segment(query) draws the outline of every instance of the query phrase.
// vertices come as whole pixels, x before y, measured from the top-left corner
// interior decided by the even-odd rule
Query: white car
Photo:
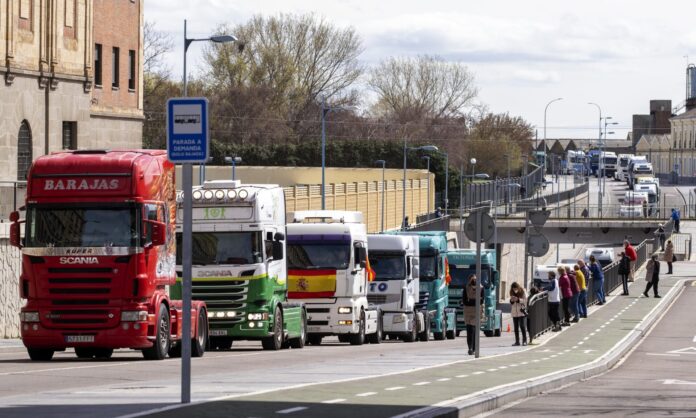
[[[600,264],[603,267],[610,264],[614,261],[614,248],[608,248],[596,247],[586,249],[585,257],[584,259],[587,264],[591,255],[595,257],[595,258]]]
[[[638,205],[622,205],[619,209],[619,218],[642,218],[644,215],[643,211],[643,207]]]

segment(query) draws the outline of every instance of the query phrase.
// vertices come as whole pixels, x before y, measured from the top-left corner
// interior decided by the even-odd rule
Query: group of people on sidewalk
[[[600,304],[604,304],[603,279],[603,273],[600,266],[598,273],[593,270],[598,264],[592,255],[590,261],[590,266],[586,265],[583,260],[579,260],[572,268],[559,266],[556,271],[549,271],[548,276],[549,284],[544,288],[548,293],[548,314],[553,324],[552,330],[556,332],[561,330],[563,326],[567,326],[587,317],[587,278],[591,277],[600,279],[603,285],[596,287],[597,293],[597,298]],[[561,318],[559,307],[563,312],[563,318]]]

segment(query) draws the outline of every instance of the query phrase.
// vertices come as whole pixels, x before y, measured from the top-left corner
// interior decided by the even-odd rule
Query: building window
[[[120,64],[119,59],[120,51],[118,47],[113,47],[112,50],[112,88],[117,89],[119,88],[119,68]]]
[[[33,30],[33,0],[19,0],[19,29],[31,31]]]
[[[102,45],[100,44],[95,44],[94,59],[94,78],[95,78],[94,82],[97,87],[102,87],[102,68],[103,64]]]
[[[22,121],[19,129],[18,138],[17,167],[17,180],[21,181],[26,180],[29,169],[33,159],[32,144],[32,136],[30,127],[28,121]]]
[[[129,90],[133,91],[135,90],[136,66],[136,58],[134,50],[129,50],[129,71],[128,86]]]
[[[64,37],[69,38],[76,38],[75,22],[76,20],[76,0],[64,0]]]
[[[63,121],[62,138],[62,148],[65,150],[77,150],[77,122],[73,121]]]

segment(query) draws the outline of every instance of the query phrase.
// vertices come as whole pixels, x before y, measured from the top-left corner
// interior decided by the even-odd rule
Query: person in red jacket
[[[624,240],[624,252],[630,260],[630,269],[628,279],[630,282],[634,281],[635,265],[637,258],[637,253],[635,249],[628,240]]]
[[[569,266],[565,266],[565,271],[569,278],[572,295],[570,302],[570,311],[574,318],[569,322],[579,322],[580,315],[579,310],[579,299],[580,289],[577,282],[576,275],[573,269]]]
[[[561,291],[562,301],[562,306],[564,314],[564,322],[560,325],[565,326],[570,326],[570,311],[569,309],[571,300],[573,295],[570,280],[568,275],[567,275],[564,267],[559,267],[557,268],[559,279],[559,287]]]

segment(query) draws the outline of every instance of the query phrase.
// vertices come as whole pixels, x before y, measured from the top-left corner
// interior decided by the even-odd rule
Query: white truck
[[[369,283],[374,279],[374,273],[369,265],[366,227],[361,212],[317,210],[295,212],[291,218],[292,222],[287,225],[288,265],[288,298],[305,304],[308,316],[308,342],[313,345],[320,345],[324,336],[338,335],[339,341],[357,345],[368,343],[380,343],[383,338],[380,309],[369,306],[367,296]]]
[[[628,166],[630,161],[634,154],[618,154],[618,164],[616,172],[614,178],[619,181],[626,181],[628,174]]]
[[[648,162],[646,156],[634,156],[629,160],[627,183],[630,189],[632,189],[636,178],[640,176],[653,176],[653,169],[652,164]]]
[[[651,216],[659,212],[659,188],[658,183],[650,181],[644,181],[645,177],[638,177],[635,182],[633,190],[637,193],[643,193],[647,194],[647,209],[648,211],[647,216]],[[648,179],[653,179],[649,177]]]
[[[600,168],[598,177],[606,176],[607,177],[613,177],[617,170],[618,163],[618,159],[617,155],[613,152],[602,152],[600,155],[600,162],[599,160]]]
[[[376,277],[374,281],[369,283],[368,302],[372,305],[377,305],[381,309],[383,332],[388,338],[397,337],[406,342],[423,341],[428,341],[430,331],[427,311],[418,310],[417,306],[419,302],[419,238],[415,236],[381,235],[368,235],[370,265],[374,269]]]

